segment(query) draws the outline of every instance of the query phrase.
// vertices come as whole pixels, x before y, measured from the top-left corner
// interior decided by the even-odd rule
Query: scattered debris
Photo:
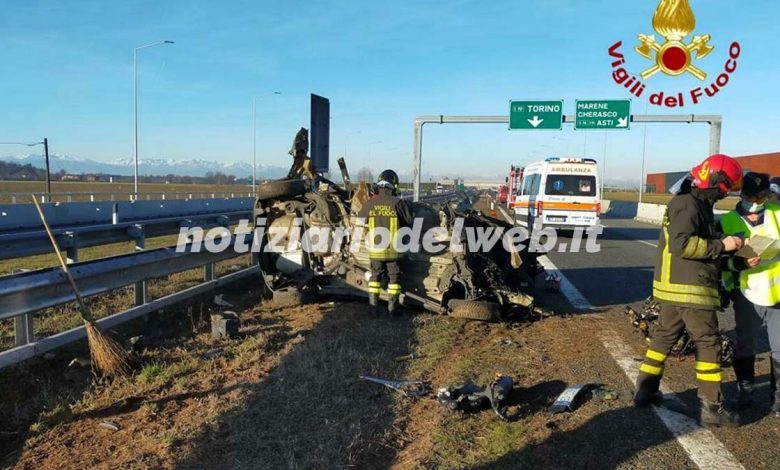
[[[624,312],[634,327],[638,329],[648,343],[651,341],[653,328],[658,321],[661,308],[660,303],[651,296],[644,301],[644,312],[640,313],[629,306],[625,307]],[[684,330],[681,336],[677,342],[673,347],[670,354],[676,356],[678,360],[683,361],[690,355],[695,353],[696,348],[687,330]],[[721,342],[721,363],[726,364],[730,363],[734,354],[734,348],[733,341],[727,336],[721,332],[720,334]]]
[[[595,384],[592,389],[591,393],[593,397],[598,398],[605,401],[611,401],[619,399],[620,394],[616,391],[606,388],[604,384]]]
[[[414,360],[419,358],[422,357],[413,352],[413,353],[401,356],[396,357],[395,360],[397,361],[401,361]]]
[[[78,356],[73,359],[72,359],[68,365],[69,368],[78,367],[88,368],[92,366],[91,359]]]
[[[514,421],[517,416],[509,416],[506,407],[501,406],[512,392],[514,385],[513,379],[509,376],[497,374],[495,378],[485,387],[480,387],[469,380],[466,384],[439,389],[435,398],[452,412],[457,410],[467,412],[481,410],[490,406],[501,419],[507,421]]]
[[[110,430],[115,431],[119,431],[120,429],[119,425],[115,423],[108,421],[102,421],[99,425],[101,428]]]
[[[579,384],[570,386],[563,391],[548,410],[552,415],[566,411],[572,411],[580,405],[582,401],[584,391],[588,390],[591,385],[587,384]]]
[[[362,375],[358,378],[379,384],[394,390],[409,398],[416,398],[425,396],[431,393],[430,383],[423,381],[407,381],[389,380],[371,376],[364,376]]]
[[[234,306],[233,304],[223,299],[223,294],[220,294],[215,296],[212,300],[212,301],[216,306],[224,308],[233,308]]]
[[[499,346],[508,346],[513,344],[513,342],[509,339],[504,338],[502,339],[498,339],[494,342]]]
[[[207,360],[220,355],[225,352],[223,348],[214,348],[216,349],[211,349],[202,354],[202,358]]]
[[[561,280],[561,276],[554,274],[549,274],[545,279],[546,290],[549,292],[558,293],[560,292]]]
[[[232,338],[238,335],[240,324],[239,316],[235,312],[229,311],[224,311],[224,312],[213,314],[211,316],[211,331],[212,337],[216,339],[227,338]]]

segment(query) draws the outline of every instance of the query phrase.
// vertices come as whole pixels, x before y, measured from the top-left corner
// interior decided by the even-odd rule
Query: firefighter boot
[[[377,315],[379,312],[379,294],[374,293],[370,293],[369,296],[369,313],[372,315]]]
[[[637,385],[637,391],[634,397],[634,406],[642,408],[655,404],[661,404],[663,400],[663,394],[659,391],[660,381],[660,375],[657,379],[651,378],[641,381]]]
[[[771,394],[770,398],[771,404],[771,414],[775,417],[780,418],[780,359],[771,358],[771,371],[770,384]]]
[[[402,313],[399,304],[399,295],[391,295],[389,298],[387,308],[388,311],[391,315],[396,316],[400,315]]]
[[[715,403],[700,399],[700,407],[699,420],[702,425],[720,427],[720,426],[729,427],[735,427],[740,425],[740,418],[738,413],[730,411],[725,408],[723,403]]]
[[[748,356],[746,357],[733,359],[733,369],[736,375],[738,386],[738,397],[733,407],[738,410],[743,410],[747,409],[752,405],[753,399],[753,393],[755,386],[755,356]]]

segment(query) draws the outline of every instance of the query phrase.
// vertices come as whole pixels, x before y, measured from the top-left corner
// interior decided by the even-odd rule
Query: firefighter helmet
[[[721,154],[716,154],[709,157],[691,170],[694,186],[701,189],[718,188],[725,193],[737,191],[741,189],[742,183],[742,167],[734,158]]]
[[[379,175],[378,182],[378,187],[388,187],[394,190],[398,189],[399,180],[398,176],[395,171],[390,169],[386,169]]]

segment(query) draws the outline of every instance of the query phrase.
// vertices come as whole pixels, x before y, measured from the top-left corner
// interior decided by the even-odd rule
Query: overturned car
[[[426,243],[419,243],[400,260],[403,290],[401,301],[402,305],[421,307],[436,313],[483,321],[530,320],[547,314],[536,306],[532,295],[534,279],[542,270],[533,252],[515,249],[513,244],[498,242],[488,249],[472,250],[467,244],[455,243],[469,230],[483,231],[502,227],[502,234],[513,226],[510,218],[486,195],[461,192],[434,196],[423,202],[411,203],[418,234],[427,234]],[[259,186],[254,211],[256,244],[260,245],[257,255],[267,285],[274,291],[293,284],[301,292],[343,296],[367,296],[370,265],[363,221],[356,215],[372,193],[372,188],[364,182],[352,187],[342,158],[339,162],[344,180],[343,187],[323,177],[307,180],[292,178],[266,182]]]

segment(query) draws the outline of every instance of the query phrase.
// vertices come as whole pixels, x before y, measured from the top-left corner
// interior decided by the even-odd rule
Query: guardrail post
[[[11,198],[11,202],[12,204],[16,204],[17,202],[17,197],[14,195],[12,195]]]
[[[35,341],[33,326],[33,319],[34,317],[32,313],[26,314],[14,317],[15,346],[21,346]]]
[[[204,281],[209,282],[207,281],[212,281],[216,279],[215,274],[215,267],[214,263],[209,263],[205,265],[204,266]]]
[[[129,229],[129,235],[135,239],[135,252],[139,252],[145,250],[145,238],[143,225],[137,224]],[[138,306],[145,304],[147,301],[147,287],[146,280],[135,282],[134,287],[134,291],[135,305]]]
[[[66,264],[72,264],[78,262],[78,238],[77,233],[71,232],[65,232],[64,236],[66,237]]]

